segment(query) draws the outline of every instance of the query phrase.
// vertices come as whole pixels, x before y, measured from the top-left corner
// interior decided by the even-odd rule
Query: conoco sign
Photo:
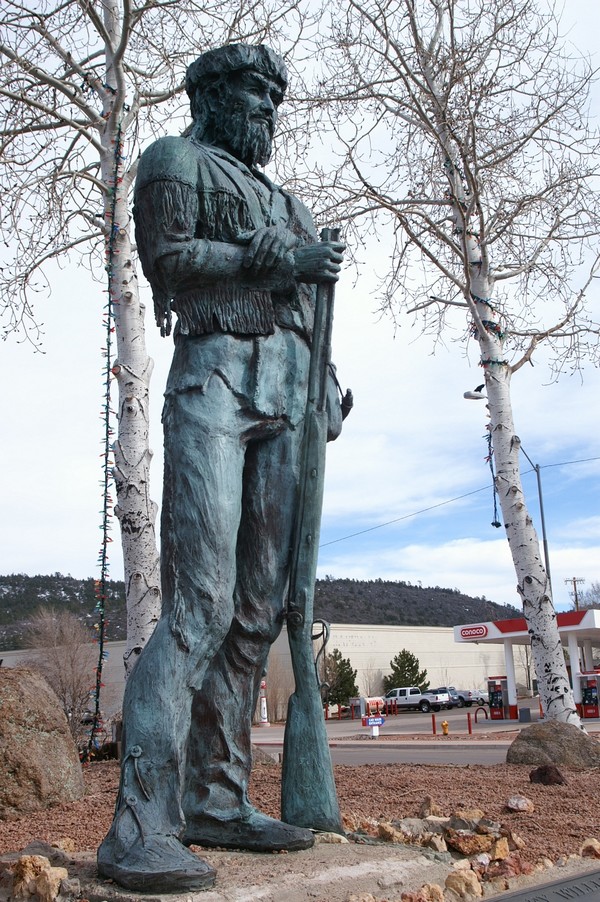
[[[477,625],[471,626],[462,627],[460,631],[461,638],[468,640],[484,638],[488,633],[488,628],[484,625]]]

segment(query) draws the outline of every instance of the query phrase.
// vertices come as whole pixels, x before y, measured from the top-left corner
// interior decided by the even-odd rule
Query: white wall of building
[[[381,688],[376,688],[378,672],[383,676],[391,673],[390,662],[401,650],[406,649],[417,657],[421,670],[426,669],[430,686],[449,685],[465,689],[485,688],[488,676],[504,675],[505,671],[503,645],[455,643],[453,628],[332,624],[327,652],[337,648],[357,671],[357,680],[361,694],[379,694]],[[291,667],[285,629],[271,650],[270,662],[278,658],[275,666],[278,673]],[[525,684],[525,674],[519,658],[515,656],[518,683]]]
[[[503,645],[454,642],[453,628],[333,624],[327,650],[339,649],[343,656],[350,659],[353,668],[357,670],[357,680],[361,694],[379,694],[381,690],[378,680],[390,672],[390,660],[403,649],[407,649],[418,658],[421,670],[426,669],[431,688],[440,685],[452,685],[462,689],[484,688],[488,676],[504,675],[505,671]],[[104,663],[101,707],[106,717],[120,709],[124,687],[124,671],[122,658],[126,642],[108,642],[105,647],[110,654]],[[271,650],[268,674],[286,696],[293,690],[289,649],[285,628]],[[26,666],[31,652],[24,650],[0,652],[4,666]],[[518,684],[525,685],[524,668],[515,651],[515,663]],[[90,689],[93,688],[94,676],[90,673]]]

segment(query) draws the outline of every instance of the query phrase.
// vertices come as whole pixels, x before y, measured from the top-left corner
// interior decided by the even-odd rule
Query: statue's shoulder
[[[166,136],[154,141],[142,154],[139,162],[136,180],[136,190],[152,182],[162,180],[183,182],[195,186],[197,177],[198,157],[198,147],[186,137]]]

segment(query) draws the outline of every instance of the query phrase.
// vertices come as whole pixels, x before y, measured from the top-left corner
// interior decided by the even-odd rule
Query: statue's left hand
[[[345,245],[339,242],[322,241],[317,243],[300,247],[294,252],[295,274],[298,281],[302,282],[319,284],[324,283],[331,283],[337,281],[343,259]]]
[[[272,270],[282,262],[286,254],[296,246],[297,242],[296,236],[281,224],[257,230],[252,236],[243,260],[243,266],[254,274],[258,275],[263,272]]]

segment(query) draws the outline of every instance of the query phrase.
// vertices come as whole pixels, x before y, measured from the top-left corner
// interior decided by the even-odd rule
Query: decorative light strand
[[[111,363],[114,328],[114,304],[118,302],[113,298],[114,280],[114,260],[118,252],[116,245],[120,229],[116,219],[117,198],[118,194],[117,187],[122,180],[118,175],[124,159],[122,149],[121,128],[119,124],[114,144],[112,184],[109,188],[110,208],[106,214],[108,233],[105,245],[108,299],[104,309],[103,325],[106,330],[106,346],[100,350],[104,359],[103,373],[104,377],[104,399],[101,414],[103,424],[102,455],[102,496],[101,523],[102,539],[98,560],[101,575],[95,582],[96,607],[97,621],[93,626],[96,633],[95,641],[98,645],[98,660],[95,672],[95,685],[91,694],[94,701],[94,713],[87,748],[84,754],[84,760],[91,760],[96,746],[96,737],[103,726],[100,708],[101,689],[105,687],[102,679],[104,662],[109,657],[105,647],[105,634],[108,623],[106,619],[106,604],[108,592],[109,557],[108,547],[112,540],[110,536],[113,502],[110,492],[112,440],[115,433],[111,425],[114,412],[111,407]]]
[[[497,496],[493,460],[493,453],[492,436],[491,431],[488,430],[487,435],[483,437],[486,439],[488,447],[488,453],[485,459],[490,468],[492,479],[493,503],[494,512],[493,513],[494,518],[491,525],[499,529],[502,525],[498,518]]]
[[[489,358],[482,358],[478,364],[483,367],[490,366],[508,366],[508,361]]]
[[[484,327],[487,332],[496,336],[501,341],[503,341],[505,337],[505,333],[498,322],[489,320],[482,319],[481,321]],[[473,337],[478,340],[479,338],[479,329],[476,323],[472,322],[470,327],[470,331]]]
[[[492,312],[496,312],[497,308],[492,304],[491,298],[482,298],[478,296],[471,292],[470,295],[471,299],[476,303],[484,305],[488,307]]]

